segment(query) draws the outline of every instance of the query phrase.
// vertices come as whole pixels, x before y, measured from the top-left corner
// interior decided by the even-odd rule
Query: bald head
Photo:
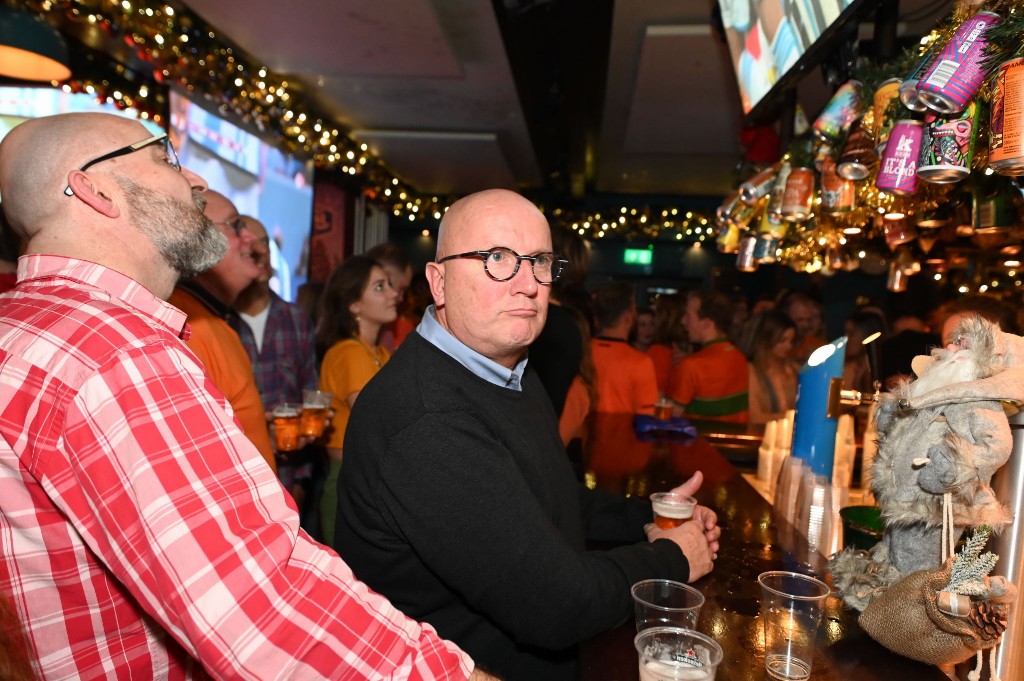
[[[436,317],[439,323],[462,342],[477,352],[510,369],[522,356],[544,326],[550,287],[537,281],[530,262],[520,260],[518,270],[510,278],[500,281],[489,275],[484,260],[475,256],[451,257],[501,247],[525,257],[551,252],[551,237],[546,218],[532,203],[516,193],[505,190],[487,190],[458,200],[447,212],[440,227],[436,262],[428,264],[426,274],[436,306]]]
[[[70,170],[79,168],[91,159],[147,136],[147,130],[136,121],[107,114],[89,113],[75,113],[31,119],[15,127],[0,144],[0,191],[4,211],[13,229],[23,238],[29,240],[47,225],[60,220],[71,204],[63,193]]]
[[[534,204],[517,193],[502,189],[491,189],[472,194],[453,203],[442,219],[439,230],[436,259],[452,254],[485,247],[479,245],[466,247],[467,242],[476,238],[476,233],[483,232],[500,241],[500,231],[497,227],[498,223],[510,220],[522,219],[533,222],[540,221],[546,226],[546,218]],[[550,247],[550,234],[548,240]]]

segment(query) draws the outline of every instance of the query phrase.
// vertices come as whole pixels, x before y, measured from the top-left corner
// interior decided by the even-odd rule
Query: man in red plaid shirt
[[[230,408],[181,339],[189,334],[184,314],[164,301],[178,280],[208,268],[223,255],[224,238],[202,214],[204,180],[180,167],[165,135],[152,136],[138,121],[102,114],[71,114],[31,120],[15,128],[0,146],[0,186],[5,214],[28,248],[18,265],[18,285],[0,299],[0,591],[9,596],[24,627],[38,674],[49,679],[202,678],[487,679],[466,655],[430,628],[409,619],[359,581],[335,553],[313,542],[299,527],[296,510],[272,472],[239,428]]]

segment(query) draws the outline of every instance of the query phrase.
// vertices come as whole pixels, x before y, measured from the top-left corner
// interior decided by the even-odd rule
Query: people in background
[[[227,397],[244,431],[257,447],[272,469],[276,471],[275,453],[270,439],[267,421],[250,360],[237,334],[228,322],[236,314],[231,307],[240,293],[260,276],[260,270],[253,257],[254,236],[247,228],[234,205],[222,194],[208,189],[206,196],[205,214],[226,239],[229,245],[223,258],[212,267],[190,279],[180,281],[168,301],[187,315],[191,333],[185,341],[201,360],[215,386]]]
[[[656,576],[691,582],[711,570],[718,534],[714,513],[702,507],[693,521],[667,532],[652,525],[648,500],[616,498],[576,483],[549,399],[531,368],[527,350],[545,324],[550,283],[560,274],[545,216],[525,198],[506,190],[488,190],[456,201],[442,218],[435,261],[426,267],[435,304],[378,375],[359,394],[346,435],[336,545],[354,570],[407,614],[427,620],[507,681],[539,681],[576,678],[577,643],[624,622],[634,613],[628,589],[637,580]],[[606,552],[585,550],[587,537],[638,542]],[[691,493],[702,479],[698,475],[681,488]]]
[[[383,242],[371,248],[366,255],[379,263],[387,275],[390,283],[398,297],[399,313],[395,320],[387,325],[382,329],[380,342],[389,352],[393,352],[415,326],[412,319],[401,314],[406,298],[406,293],[412,283],[413,271],[412,265],[407,255],[402,249],[392,242]]]
[[[700,346],[699,350],[681,360],[672,373],[670,398],[675,402],[675,413],[699,419],[746,423],[748,419],[748,372],[747,361],[743,354],[727,337],[727,331],[733,319],[733,310],[729,299],[725,294],[715,291],[692,291],[688,294],[686,311],[683,320],[688,336],[693,343]]]
[[[1019,335],[1016,318],[1016,311],[1015,307],[994,296],[982,294],[971,294],[950,302],[944,308],[944,316],[941,329],[942,344],[945,346],[956,342],[952,335],[962,316],[971,313],[976,314],[991,322],[998,324],[1003,331]]]
[[[0,593],[9,595],[22,613],[34,668],[40,678],[267,678],[321,679],[325,677],[439,679],[487,678],[459,648],[403,614],[356,579],[343,561],[300,531],[294,506],[192,351],[180,339],[189,332],[184,313],[165,302],[177,280],[205,271],[224,257],[227,238],[202,213],[206,182],[178,165],[163,136],[155,136],[137,121],[112,115],[79,113],[33,119],[14,127],[0,145],[0,192],[8,220],[26,244],[15,289],[0,296],[0,476],[3,480],[0,509]]]
[[[575,295],[581,291],[586,277],[589,260],[589,251],[577,233],[563,226],[552,230],[552,246],[555,256],[566,261],[561,268],[566,280],[553,283],[550,287],[550,303],[546,322],[539,335],[530,347],[530,361],[551,401],[557,415],[563,415],[569,390],[581,370],[585,339],[577,325],[573,310],[582,314],[589,324],[593,320],[588,296],[584,307],[580,307],[580,297]]]
[[[273,273],[269,258],[269,240],[264,224],[250,216],[241,216],[247,231],[253,235],[252,254],[259,270],[258,278],[238,295],[234,305],[237,315],[229,318],[241,341],[252,364],[256,382],[265,412],[271,412],[280,403],[302,404],[304,390],[317,388],[319,381],[312,322],[298,306],[284,300],[271,289],[270,282]],[[312,490],[316,448],[311,445],[292,453],[277,452],[278,477],[292,495],[303,519],[302,526],[313,536],[317,536],[316,515],[307,508],[306,501]]]
[[[652,414],[659,395],[654,365],[650,357],[630,346],[627,340],[636,320],[635,292],[632,285],[621,282],[611,282],[601,286],[594,292],[593,299],[594,316],[597,333],[591,341],[591,352],[595,368],[597,401],[593,411],[607,413]]]
[[[887,324],[880,312],[870,308],[862,308],[847,317],[845,321],[845,333],[847,337],[843,375],[843,388],[868,393],[874,391],[873,384],[876,379],[881,380],[876,374],[880,369],[880,342],[887,332]],[[874,339],[865,344],[873,335]]]
[[[881,377],[884,388],[891,390],[898,382],[915,378],[911,364],[915,356],[929,355],[932,349],[940,346],[939,334],[930,331],[923,318],[915,312],[904,311],[897,314],[893,320],[891,335],[881,340],[880,353]]]
[[[792,348],[796,333],[795,323],[786,315],[774,309],[756,313],[750,317],[744,326],[738,345],[748,360],[748,385],[749,423],[761,424],[782,418],[788,410],[795,408],[799,366],[792,357]]]
[[[337,509],[338,478],[341,472],[345,437],[353,407],[362,390],[390,358],[390,353],[380,342],[381,330],[397,318],[398,292],[392,287],[390,278],[380,263],[365,255],[356,255],[343,262],[330,276],[321,299],[320,322],[317,333],[317,343],[326,349],[320,371],[320,389],[333,394],[333,415],[327,435],[326,446],[329,466],[319,506],[324,542],[334,546]]]
[[[686,311],[686,301],[687,297],[685,293],[672,293],[659,296],[655,306],[655,328],[654,341],[648,349],[646,353],[654,363],[659,392],[663,397],[667,397],[671,391],[670,382],[673,368],[686,356],[690,354],[693,349],[682,321]]]
[[[636,312],[636,321],[630,337],[630,345],[635,349],[641,352],[646,352],[654,341],[655,325],[655,317],[653,309],[647,307],[642,308],[638,308]]]
[[[813,351],[825,343],[822,310],[819,302],[807,294],[797,291],[788,293],[779,303],[779,308],[790,317],[796,326],[797,335],[794,343],[793,357],[801,366]]]

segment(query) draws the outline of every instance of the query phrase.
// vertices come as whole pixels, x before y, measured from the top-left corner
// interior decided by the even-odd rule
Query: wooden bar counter
[[[813,575],[829,582],[823,557],[810,549],[795,528],[773,517],[772,508],[743,478],[740,472],[704,436],[685,443],[661,434],[646,442],[635,436],[630,415],[600,415],[583,454],[586,484],[619,494],[644,496],[674,487],[700,469],[706,478],[697,499],[717,512],[722,529],[721,548],[713,572],[693,584],[706,596],[697,629],[713,637],[723,647],[724,659],[717,672],[716,681],[744,681],[765,678],[763,627],[759,612],[758,574],[770,570],[789,570]],[[830,596],[819,632],[811,677],[813,681],[839,680],[876,681],[947,681],[949,677],[939,669],[896,655],[872,640],[857,624],[857,612],[846,609],[840,600]],[[585,681],[635,681],[639,678],[637,655],[633,647],[634,625],[633,621],[584,643],[581,649],[581,678]],[[698,424],[698,431],[713,435],[714,424]]]

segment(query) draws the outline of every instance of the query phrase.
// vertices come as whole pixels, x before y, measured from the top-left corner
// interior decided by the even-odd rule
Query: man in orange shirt
[[[630,346],[627,340],[636,318],[635,295],[632,286],[624,283],[609,283],[595,291],[593,300],[595,321],[599,331],[590,343],[596,375],[597,402],[594,411],[609,413],[652,414],[659,395],[654,364],[650,357]]]
[[[748,364],[744,354],[728,340],[726,331],[731,323],[733,314],[732,305],[728,297],[718,292],[691,291],[688,297],[686,312],[682,320],[692,342],[701,345],[700,350],[684,358],[673,370],[670,398],[676,403],[675,413],[698,419],[746,423],[748,419]]]
[[[234,205],[223,195],[207,189],[205,214],[229,242],[227,252],[219,263],[193,278],[179,283],[168,301],[187,315],[192,334],[185,342],[202,362],[213,384],[227,398],[243,431],[276,473],[276,463],[265,414],[250,360],[238,335],[230,326],[227,319],[236,313],[230,308],[240,293],[260,276],[260,269],[253,257],[252,247],[256,237],[249,231]]]

